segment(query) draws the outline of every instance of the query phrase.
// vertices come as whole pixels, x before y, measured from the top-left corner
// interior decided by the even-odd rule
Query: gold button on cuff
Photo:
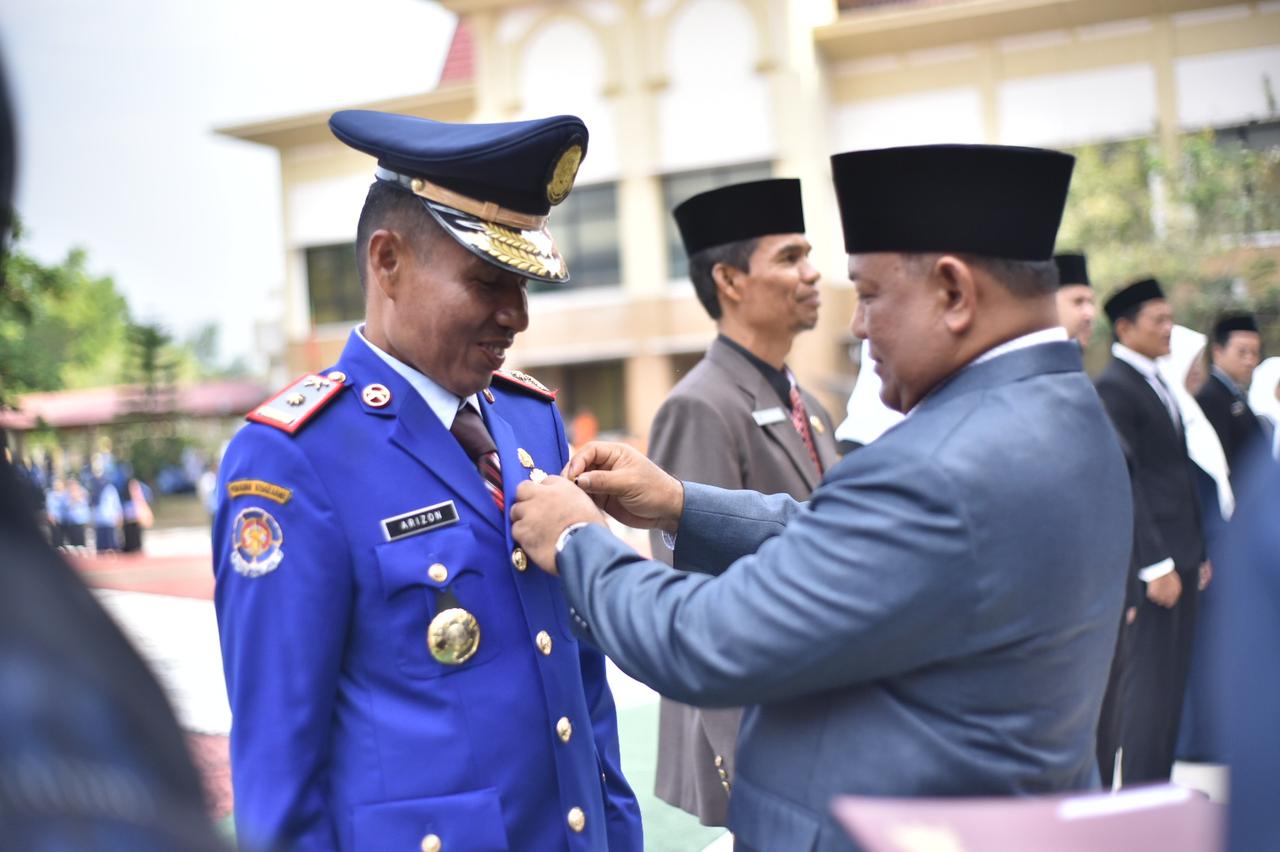
[[[528,566],[527,556],[521,547],[517,547],[512,552],[511,559],[513,566],[520,572],[524,572]]]
[[[424,852],[441,852],[442,848],[442,842],[439,836],[433,834],[429,834],[422,838],[420,845],[420,849]]]
[[[550,655],[552,648],[552,640],[550,635],[544,630],[537,633],[535,639],[536,645],[543,655]]]
[[[442,563],[433,563],[428,570],[428,575],[433,582],[442,583],[448,578],[448,570]]]
[[[572,725],[567,717],[561,717],[556,724],[556,732],[562,742],[568,743],[572,735]]]
[[[572,830],[577,833],[581,833],[585,828],[586,819],[585,814],[580,807],[572,807],[567,815],[567,823]]]

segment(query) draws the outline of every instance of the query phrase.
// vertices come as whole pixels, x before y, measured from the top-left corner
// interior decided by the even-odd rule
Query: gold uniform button
[[[448,578],[448,570],[442,563],[433,563],[428,570],[428,575],[433,582],[442,583]]]
[[[441,852],[442,848],[442,842],[439,836],[433,834],[429,834],[422,838],[420,845],[420,849],[424,852]]]
[[[720,755],[716,755],[714,761],[714,765],[718,768],[722,767],[724,763],[724,758]]]
[[[521,547],[517,547],[512,552],[511,559],[513,566],[520,572],[524,572],[528,566],[527,556]]]
[[[337,370],[333,370],[326,375],[328,379],[334,382],[342,383],[346,382],[347,378],[346,374],[344,372]]]
[[[721,780],[721,785],[726,793],[731,793],[731,786],[729,782]]]
[[[556,732],[562,742],[567,743],[570,741],[572,734],[572,725],[567,717],[561,717],[556,724]]]
[[[586,819],[583,810],[579,807],[572,807],[567,815],[567,822],[570,828],[576,833],[581,833],[585,828]]]
[[[722,781],[728,781],[728,775],[726,771],[722,768],[717,770],[718,774]]]
[[[550,655],[552,650],[552,640],[550,635],[544,630],[537,633],[535,639],[536,645],[543,655]]]

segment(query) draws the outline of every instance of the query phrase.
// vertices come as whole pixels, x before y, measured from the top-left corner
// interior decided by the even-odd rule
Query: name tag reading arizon
[[[769,408],[753,411],[752,415],[757,425],[764,426],[790,419],[787,414],[781,407],[776,406]]]
[[[459,518],[454,502],[451,500],[414,510],[410,512],[382,520],[385,538],[389,542],[427,532],[457,523]]]

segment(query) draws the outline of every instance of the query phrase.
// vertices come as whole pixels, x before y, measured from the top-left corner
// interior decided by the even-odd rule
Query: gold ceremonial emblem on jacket
[[[438,661],[447,665],[460,665],[472,657],[477,650],[480,642],[480,631],[477,620],[470,612],[460,608],[449,608],[437,614],[430,623],[427,638],[428,647],[433,657]]]
[[[546,187],[546,196],[550,204],[556,205],[562,202],[568,195],[572,189],[583,155],[583,150],[580,144],[573,144],[562,153],[554,168],[551,178]]]

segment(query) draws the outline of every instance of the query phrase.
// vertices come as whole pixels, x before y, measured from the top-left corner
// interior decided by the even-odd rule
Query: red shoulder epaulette
[[[549,401],[555,401],[557,392],[548,388],[532,376],[517,370],[498,370],[493,372],[493,378],[501,380],[505,383],[534,394]]]
[[[326,376],[307,374],[299,378],[246,415],[247,420],[275,427],[292,435],[298,431],[313,415],[324,407],[344,386],[345,377],[335,372]]]

